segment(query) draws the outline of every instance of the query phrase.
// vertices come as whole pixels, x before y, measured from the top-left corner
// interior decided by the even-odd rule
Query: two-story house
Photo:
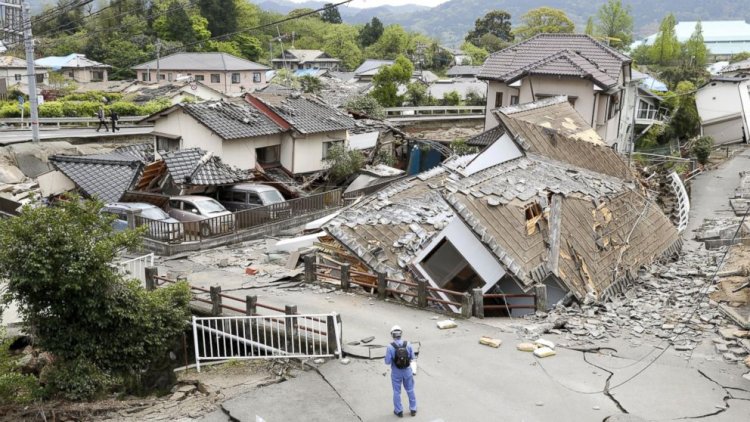
[[[275,69],[279,69],[286,68],[291,70],[312,69],[339,70],[341,64],[341,60],[333,57],[320,50],[287,49],[283,51],[281,57],[271,60]]]
[[[227,53],[213,52],[191,52],[189,53],[177,53],[132,67],[140,81],[149,82],[157,82],[161,84],[168,84],[175,81],[193,80],[201,83],[224,94],[238,94],[246,92],[251,92],[266,85],[266,71],[271,70],[268,67]]]
[[[72,80],[78,83],[108,82],[108,71],[112,66],[89,59],[83,54],[72,53],[66,56],[52,56],[36,59],[35,66],[45,67],[58,72],[67,79]]]
[[[627,56],[587,35],[579,34],[541,34],[494,53],[486,60],[477,78],[488,82],[485,131],[499,124],[493,114],[494,110],[505,106],[528,103],[555,96],[565,95],[573,106],[609,145],[618,144],[618,149],[622,149],[631,136],[633,110],[623,106],[632,100],[631,59]]]
[[[241,101],[228,102],[218,101],[195,104],[178,104],[145,118],[142,122],[153,122],[157,151],[170,151],[189,148],[198,148],[211,152],[228,164],[246,170],[261,167],[265,168],[280,167],[290,174],[303,174],[324,170],[329,149],[336,144],[348,145],[349,131],[355,127],[354,119],[314,97],[307,97],[294,93],[264,94],[246,94]]]

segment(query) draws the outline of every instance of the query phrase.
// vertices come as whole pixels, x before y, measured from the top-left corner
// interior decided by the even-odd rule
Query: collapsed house
[[[527,293],[539,284],[546,285],[549,304],[554,304],[569,296],[580,300],[604,300],[623,291],[641,266],[678,251],[681,245],[678,230],[641,187],[628,166],[585,121],[563,96],[499,109],[494,113],[502,129],[487,135],[495,140],[479,154],[451,158],[438,167],[413,177],[399,181],[353,205],[323,227],[332,237],[372,271],[386,273],[390,279],[423,279],[435,287],[458,292],[479,288],[485,293]],[[512,315],[521,315],[526,311],[511,309]],[[511,305],[518,299],[508,298],[506,304]],[[449,299],[445,293],[437,292],[444,299]]]

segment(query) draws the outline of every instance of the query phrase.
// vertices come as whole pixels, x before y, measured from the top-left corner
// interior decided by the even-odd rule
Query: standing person
[[[99,120],[99,124],[96,131],[99,132],[102,126],[103,124],[106,132],[109,132],[109,128],[106,121],[105,117],[105,113],[103,107],[104,106],[99,106],[99,108],[97,111],[97,116]]]
[[[417,410],[417,406],[414,388],[414,376],[411,364],[415,357],[411,344],[401,339],[402,335],[402,329],[397,325],[392,327],[391,331],[391,335],[394,341],[387,347],[385,358],[385,363],[391,366],[391,376],[393,392],[393,396],[394,414],[399,417],[403,417],[403,410],[401,398],[401,385],[403,385],[408,397],[411,416],[416,416]]]
[[[112,132],[115,132],[119,130],[117,126],[117,121],[119,120],[119,116],[115,110],[111,108],[110,111],[110,116]]]

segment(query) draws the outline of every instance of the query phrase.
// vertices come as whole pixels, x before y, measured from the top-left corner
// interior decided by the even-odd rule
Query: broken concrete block
[[[340,360],[340,363],[344,365],[348,365],[351,362],[349,358],[344,358]]]
[[[533,351],[534,355],[540,358],[543,358],[552,356],[557,355],[555,351],[547,347],[541,347]]]
[[[0,184],[14,184],[22,182],[25,178],[24,173],[20,169],[13,165],[2,165],[0,168]]]
[[[482,336],[479,341],[480,344],[486,345],[494,348],[498,348],[502,343],[502,340],[489,337],[485,336]]]
[[[321,364],[325,363],[325,359],[321,358],[319,358],[312,361],[316,364]]]
[[[521,343],[517,345],[517,350],[525,352],[531,352],[535,351],[537,348],[536,344],[530,343]]]
[[[457,325],[454,321],[450,320],[445,320],[441,321],[437,321],[437,327],[440,329],[448,329],[455,328],[458,326]]]
[[[742,377],[748,381],[750,381],[750,373],[746,373],[748,374],[744,374]]]
[[[733,328],[729,327],[727,328],[719,328],[719,330],[718,331],[722,338],[726,340],[731,340],[735,338],[735,332],[740,331]]]
[[[749,356],[745,358],[744,363],[749,369],[750,367],[750,356]]]
[[[539,339],[534,342],[538,347],[547,347],[551,349],[555,349],[555,344],[551,341],[544,339]]]
[[[58,195],[75,189],[75,183],[63,173],[59,171],[52,171],[39,176],[38,176],[37,181],[39,185],[42,196],[47,197],[54,195]]]

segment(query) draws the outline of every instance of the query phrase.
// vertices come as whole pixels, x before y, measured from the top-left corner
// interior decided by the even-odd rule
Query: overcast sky
[[[449,0],[355,0],[349,4],[353,7],[365,8],[376,7],[384,5],[394,5],[415,4],[427,6],[436,6]],[[298,3],[306,0],[291,0]]]

